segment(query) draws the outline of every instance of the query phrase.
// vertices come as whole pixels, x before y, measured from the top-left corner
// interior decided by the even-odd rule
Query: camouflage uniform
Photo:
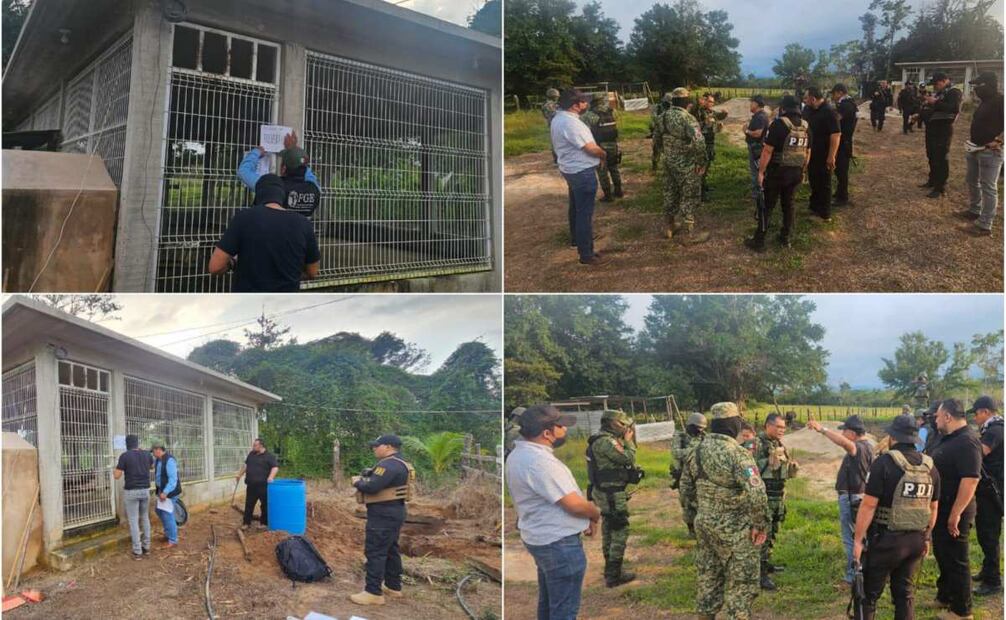
[[[705,166],[707,162],[705,144],[697,120],[684,108],[673,106],[661,116],[654,136],[660,138],[664,154],[665,175],[664,208],[668,226],[668,237],[672,236],[678,224],[681,224],[690,232],[694,224],[694,212],[701,199],[701,176],[695,172],[695,168]]]
[[[559,94],[556,89],[548,89],[546,96],[546,100],[541,107],[541,111],[547,126],[549,126],[558,109],[558,102]]]
[[[591,498],[602,513],[602,549],[605,562],[604,576],[608,586],[617,585],[621,577],[635,577],[630,573],[623,573],[622,567],[626,544],[629,534],[629,520],[628,495],[624,478],[620,480],[620,474],[635,467],[635,445],[623,438],[625,430],[632,426],[633,420],[622,412],[606,412],[602,422],[602,430],[590,443],[592,454],[600,480],[591,490]],[[616,425],[605,424],[606,419],[618,421]],[[607,482],[603,477],[608,476]]]
[[[926,373],[921,373],[913,383],[917,386],[914,393],[914,401],[917,408],[926,408],[929,403],[929,397],[928,378]]]
[[[657,130],[662,114],[670,107],[671,101],[670,93],[664,95],[661,101],[651,107],[650,112],[649,132],[652,144],[651,163],[652,170],[656,172],[662,149],[661,141],[657,134]]]
[[[795,476],[797,465],[790,457],[785,447],[780,440],[769,438],[763,431],[758,435],[755,453],[755,459],[760,471],[765,485],[771,517],[771,527],[766,541],[761,550],[761,564],[762,578],[766,577],[769,570],[770,558],[775,538],[786,515],[784,481]]]
[[[751,539],[751,528],[766,530],[770,520],[765,489],[754,460],[733,438],[722,434],[710,433],[694,451],[682,475],[680,492],[698,505],[695,521],[696,545],[697,592],[696,609],[699,615],[712,617],[722,609],[727,618],[745,620],[750,618],[752,602],[759,592],[758,579],[759,550]],[[718,403],[712,407],[714,420],[740,416],[734,403]]]
[[[681,474],[696,447],[703,439],[706,427],[705,417],[700,413],[694,413],[689,416],[684,432],[676,433],[672,441],[671,451],[673,457],[670,467],[670,488],[679,489]],[[690,536],[694,538],[694,522],[696,511],[695,503],[687,500],[685,496],[679,492],[678,498],[682,508],[683,519],[687,526]],[[690,425],[699,429],[699,435],[692,435],[687,432]]]
[[[622,197],[621,180],[619,167],[621,154],[617,141],[617,128],[614,114],[609,105],[605,95],[601,93],[595,93],[591,103],[591,107],[581,116],[581,120],[589,127],[596,142],[606,153],[606,158],[602,159],[596,169],[599,185],[602,191],[604,201],[610,201],[612,197]]]
[[[707,165],[701,180],[701,190],[704,195],[708,189],[706,182],[706,177],[713,161],[715,157],[715,134],[722,130],[722,125],[721,121],[727,117],[727,111],[721,111],[709,110],[703,107],[698,107],[695,114],[697,120],[706,145]]]
[[[520,438],[520,415],[527,409],[523,407],[517,407],[511,413],[506,423],[504,445],[504,454],[505,459],[513,449],[516,441]]]

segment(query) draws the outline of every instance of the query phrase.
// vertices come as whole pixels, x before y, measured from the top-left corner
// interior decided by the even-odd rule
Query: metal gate
[[[243,186],[236,175],[237,167],[246,153],[260,142],[260,125],[275,123],[279,59],[278,46],[194,25],[177,25],[175,29],[165,128],[156,274],[156,289],[161,292],[228,292],[231,288],[231,276],[211,276],[206,269],[213,249],[237,210],[251,205],[252,193]],[[239,70],[238,62],[246,59],[249,71]]]
[[[306,286],[320,286],[488,270],[492,268],[489,178],[487,93],[483,90],[310,51],[307,56],[304,126],[304,146],[321,186],[322,200],[314,221],[322,256],[320,276]]]
[[[254,409],[220,400],[213,399],[214,474],[218,477],[232,475],[239,470],[250,448],[253,438]]]
[[[114,503],[112,471],[114,466],[109,421],[109,375],[107,371],[74,362],[60,361],[58,365],[58,378],[62,481],[63,529],[67,530],[114,519]]]
[[[2,431],[16,433],[32,445],[38,448],[37,431],[37,408],[35,370],[34,364],[29,364],[11,370],[3,374],[2,383]]]
[[[124,382],[126,433],[138,435],[142,445],[148,445],[153,441],[163,442],[177,460],[180,482],[185,483],[207,479],[205,468],[204,422],[205,418],[204,397],[187,391],[127,376]]]

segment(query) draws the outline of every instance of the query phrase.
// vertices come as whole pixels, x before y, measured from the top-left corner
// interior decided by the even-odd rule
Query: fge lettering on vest
[[[905,482],[902,492],[902,497],[917,499],[927,498],[931,498],[933,494],[933,484],[921,483]]]

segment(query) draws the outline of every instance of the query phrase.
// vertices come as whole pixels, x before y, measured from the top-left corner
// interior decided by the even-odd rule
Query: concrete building
[[[930,80],[934,72],[943,71],[949,75],[953,84],[961,90],[966,98],[970,96],[971,90],[970,81],[980,73],[990,71],[996,73],[1000,91],[1003,85],[1003,60],[994,60],[931,61],[919,62],[907,62],[895,63],[901,70],[902,74],[900,86],[910,81],[916,84]]]
[[[56,310],[42,303],[15,297],[4,304],[2,318],[2,431],[17,434],[38,450],[38,474],[43,527],[42,538],[47,564],[60,565],[60,550],[126,523],[121,496],[124,483],[112,477],[126,434],[138,434],[143,448],[153,440],[162,440],[178,460],[184,500],[190,509],[231,498],[235,476],[257,433],[257,408],[282,400],[270,392],[174,356],[103,327]]]
[[[320,277],[304,286],[407,291],[498,291],[501,287],[502,123],[501,40],[378,0],[202,0],[35,0],[3,78],[4,130],[62,130],[62,150],[100,155],[120,193],[112,291],[221,292],[230,290],[230,276],[210,276],[205,269],[211,250],[236,210],[250,204],[251,194],[235,176],[242,155],[258,143],[261,124],[281,124],[296,129],[322,187],[322,203],[313,219],[322,253]]]

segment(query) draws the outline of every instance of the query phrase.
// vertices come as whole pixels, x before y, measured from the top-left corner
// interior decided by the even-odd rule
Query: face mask
[[[978,98],[983,99],[988,99],[995,95],[995,89],[990,86],[986,85],[982,85],[974,88],[974,93]]]
[[[555,439],[552,444],[553,449],[555,449],[560,447],[566,442],[566,438],[564,435],[563,437]]]

